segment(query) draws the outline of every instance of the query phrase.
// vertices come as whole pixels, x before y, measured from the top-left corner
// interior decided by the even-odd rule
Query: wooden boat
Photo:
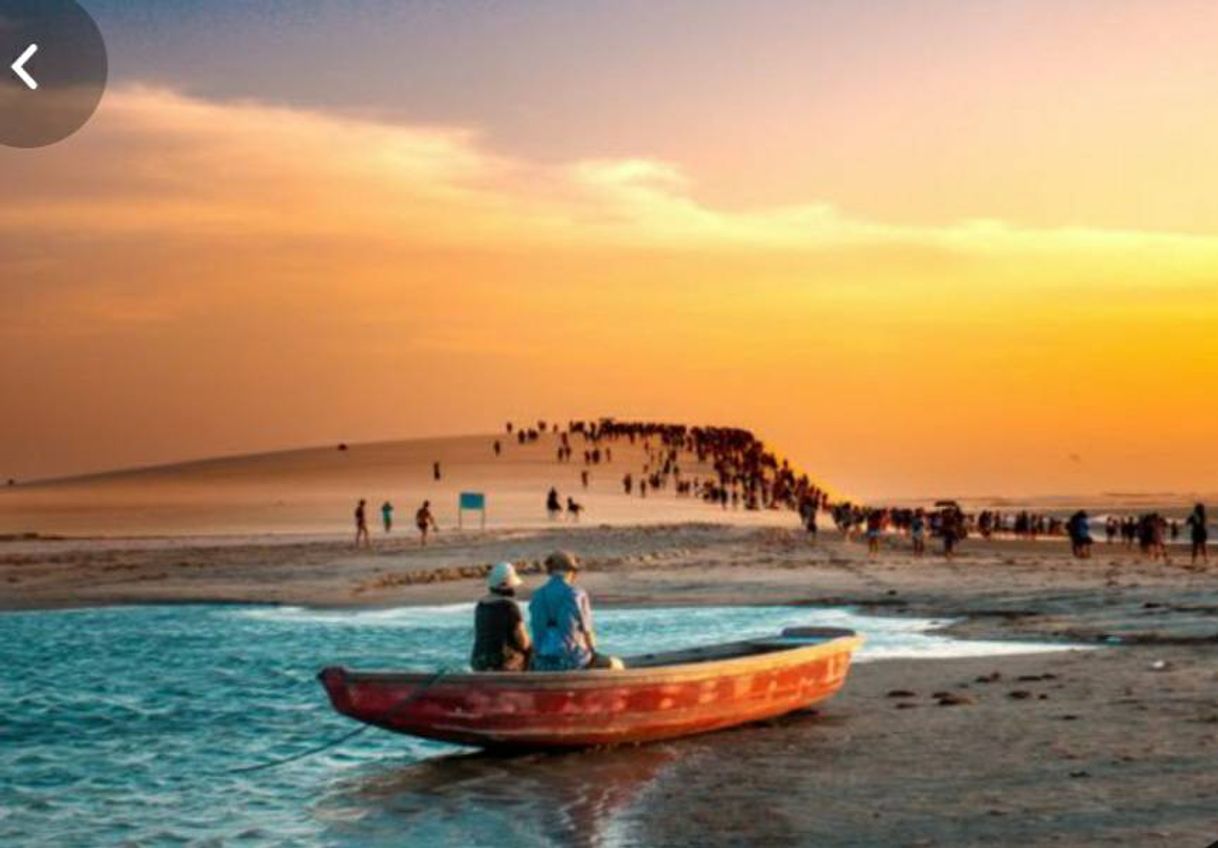
[[[820,628],[789,628],[776,637],[623,658],[627,669],[567,672],[485,673],[442,673],[350,670],[339,667],[326,668],[318,675],[337,712],[387,730],[436,740],[484,748],[529,749],[571,748],[644,742],[696,734],[775,717],[810,706],[835,694],[845,682],[852,654],[863,640],[851,630]]]

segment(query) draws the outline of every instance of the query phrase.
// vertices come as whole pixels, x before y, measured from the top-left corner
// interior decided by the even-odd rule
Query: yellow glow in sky
[[[498,154],[470,131],[388,124],[248,103],[218,104],[158,89],[127,87],[112,92],[88,131],[13,168],[0,218],[6,318],[0,324],[0,392],[13,402],[4,418],[0,476],[42,475],[226,452],[350,440],[494,430],[508,417],[641,416],[750,426],[819,477],[860,495],[1194,490],[1218,480],[1214,397],[1218,379],[1218,236],[1086,227],[1038,228],[985,219],[934,225],[865,219],[817,198],[798,204],[727,208],[699,200],[696,179],[673,163],[640,157],[541,164]]]

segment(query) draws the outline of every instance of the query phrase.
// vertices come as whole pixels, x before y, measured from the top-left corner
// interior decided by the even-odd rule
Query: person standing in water
[[[357,548],[362,547],[371,547],[370,536],[367,523],[366,508],[366,499],[360,499],[354,513],[354,517],[356,528],[355,544]]]
[[[384,531],[387,535],[392,531],[394,508],[390,501],[385,501],[381,507],[381,512]]]
[[[568,671],[584,669],[624,668],[620,659],[597,653],[590,603],[586,592],[575,584],[580,565],[579,559],[567,551],[555,551],[546,558],[545,567],[550,579],[533,593],[529,608],[533,642],[533,651],[530,668],[536,671]]]
[[[429,532],[434,530],[438,533],[438,527],[433,514],[430,508],[430,500],[425,500],[422,505],[417,511],[415,516],[416,524],[421,536],[421,547],[426,546]]]
[[[439,461],[435,461],[433,464],[433,480],[437,482],[441,480],[441,466]]]
[[[511,562],[500,562],[493,567],[488,576],[488,594],[477,603],[475,610],[475,639],[471,654],[470,665],[474,671],[497,671],[520,672],[528,668],[532,644],[521,610],[515,599],[516,589],[523,583]]]
[[[1208,540],[1207,516],[1205,506],[1198,502],[1186,522],[1190,529],[1191,551],[1191,563],[1195,566],[1199,557],[1203,563],[1208,564],[1207,544]]]

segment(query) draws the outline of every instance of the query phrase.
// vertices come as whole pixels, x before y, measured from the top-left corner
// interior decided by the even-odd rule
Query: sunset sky
[[[618,416],[748,425],[818,477],[860,497],[1218,490],[1218,5],[1211,0],[739,1],[288,3],[87,1],[110,46],[111,84],[94,120],[70,140],[36,151],[0,148],[0,398],[0,477],[28,478],[227,453],[326,443],[494,430],[508,418]]]

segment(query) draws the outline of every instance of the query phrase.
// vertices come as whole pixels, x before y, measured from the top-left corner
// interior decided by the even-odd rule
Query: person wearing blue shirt
[[[623,668],[620,660],[597,653],[590,604],[587,593],[574,585],[580,566],[579,559],[567,551],[555,551],[544,560],[549,580],[534,592],[529,607],[530,623],[534,645],[530,668],[536,671],[567,671],[591,668]]]

